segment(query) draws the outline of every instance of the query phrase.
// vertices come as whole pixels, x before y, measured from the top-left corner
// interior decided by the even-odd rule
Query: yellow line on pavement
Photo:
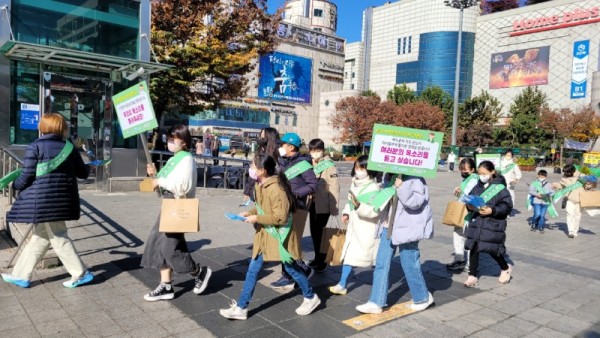
[[[366,314],[360,315],[356,317],[348,319],[342,322],[342,323],[355,329],[359,331],[402,317],[415,312],[408,307],[413,301],[409,301],[403,303],[397,304],[389,308],[384,310],[381,314]]]

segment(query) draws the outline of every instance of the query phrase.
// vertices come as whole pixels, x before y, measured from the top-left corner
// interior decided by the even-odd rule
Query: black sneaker
[[[544,230],[542,229],[540,229],[539,232],[539,234],[544,234]]]
[[[160,283],[158,287],[156,289],[145,295],[144,294],[144,299],[147,301],[170,300],[174,298],[174,291],[171,284]]]
[[[308,266],[312,268],[317,268],[315,267],[319,266],[319,263],[315,260],[313,260],[309,262],[308,265]]]
[[[464,270],[466,266],[466,262],[464,261],[455,261],[453,262],[445,265],[448,270],[455,271],[462,271]]]
[[[322,273],[326,271],[328,267],[328,264],[322,264],[322,265],[314,267],[314,271],[317,273]]]
[[[270,284],[271,287],[276,289],[281,288],[289,287],[290,285],[293,289],[294,281],[282,275],[280,279]]]
[[[196,294],[201,294],[206,288],[208,284],[208,282],[212,274],[212,270],[208,267],[203,267],[197,266],[200,270],[200,272],[194,277],[195,281],[193,292]]]
[[[532,226],[530,229],[530,231],[535,232],[536,230],[536,228]]]

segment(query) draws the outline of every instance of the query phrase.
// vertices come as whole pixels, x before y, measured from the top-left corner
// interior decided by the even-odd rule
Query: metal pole
[[[456,146],[457,127],[458,119],[459,90],[460,82],[460,74],[461,62],[462,50],[462,33],[463,19],[464,9],[462,4],[460,8],[459,27],[457,49],[457,56],[455,78],[454,98],[452,127],[451,146]]]

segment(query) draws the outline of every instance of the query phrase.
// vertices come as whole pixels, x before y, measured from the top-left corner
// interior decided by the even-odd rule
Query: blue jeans
[[[264,262],[262,254],[259,254],[256,259],[252,259],[248,268],[241,295],[237,302],[238,306],[243,309],[247,308],[255,290],[258,275],[262,268]],[[306,275],[300,270],[298,266],[292,263],[284,263],[283,265],[286,271],[299,286],[304,297],[311,300],[314,296],[314,293],[308,282]]]
[[[376,262],[376,266],[373,275],[373,284],[371,294],[369,300],[380,307],[386,306],[389,284],[389,272],[391,265],[392,259],[397,248],[399,248],[401,266],[412,297],[415,304],[424,303],[428,301],[428,290],[421,270],[420,259],[420,251],[418,247],[418,242],[413,242],[397,245],[392,244],[391,239],[387,239],[387,233],[388,229],[386,227],[381,235]]]
[[[342,267],[342,271],[340,281],[337,283],[344,288],[346,288],[347,284],[347,280],[352,271],[352,266],[344,264]]]
[[[532,227],[537,229],[542,230],[544,229],[544,225],[546,220],[545,217],[549,205],[545,204],[533,204],[534,211],[534,215],[532,221]]]

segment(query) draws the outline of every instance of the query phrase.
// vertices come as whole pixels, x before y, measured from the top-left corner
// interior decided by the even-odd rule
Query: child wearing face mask
[[[221,316],[229,319],[246,320],[249,306],[264,261],[281,261],[284,268],[294,282],[298,283],[304,298],[303,302],[296,310],[297,314],[303,316],[312,313],[321,302],[309,284],[308,278],[303,271],[294,261],[302,259],[298,236],[303,237],[295,231],[292,216],[295,209],[295,198],[289,183],[283,172],[277,170],[275,160],[272,156],[264,154],[255,157],[250,169],[250,174],[256,182],[255,191],[255,207],[247,212],[240,213],[240,216],[246,217],[245,222],[254,225],[255,232],[252,257],[246,275],[241,294],[237,301],[232,301],[229,308],[220,310]]]
[[[478,278],[479,252],[486,252],[497,262],[501,270],[498,282],[504,284],[509,283],[512,276],[512,267],[508,265],[503,255],[506,251],[505,242],[506,236],[507,218],[513,209],[512,200],[506,186],[506,182],[503,176],[497,174],[494,165],[491,161],[482,161],[478,168],[479,180],[470,195],[480,196],[485,202],[485,206],[477,208],[467,204],[467,209],[471,212],[466,216],[470,219],[466,234],[465,250],[470,250],[469,257],[469,275],[464,285],[471,288],[478,285]]]
[[[319,251],[322,239],[323,230],[326,226],[330,216],[338,216],[338,207],[339,187],[337,170],[333,161],[324,152],[325,147],[324,142],[320,139],[312,139],[308,145],[310,154],[312,159],[313,169],[318,182],[317,188],[313,196],[309,211],[309,219],[311,236],[315,253],[315,259],[307,264],[318,273],[322,273],[328,268],[325,262],[326,254]]]
[[[477,184],[479,177],[475,171],[476,167],[475,162],[472,158],[463,158],[459,164],[459,169],[463,180],[460,186],[455,188],[454,191],[455,196],[459,198],[459,201],[466,204],[465,197],[470,194],[470,193]],[[466,240],[465,233],[468,226],[468,222],[466,219],[463,227],[454,227],[453,237],[454,251],[454,259],[452,263],[446,264],[447,269],[453,271],[463,271],[467,265],[468,251],[465,250],[464,245]]]
[[[342,213],[342,222],[347,225],[346,238],[341,257],[343,262],[341,278],[335,286],[328,287],[333,294],[343,295],[347,293],[347,280],[352,271],[352,267],[370,267],[374,265],[379,240],[375,238],[376,229],[379,216],[379,211],[370,204],[358,202],[366,196],[373,196],[381,190],[375,179],[377,172],[367,170],[368,155],[363,155],[356,160],[351,173],[352,178],[352,183],[348,196],[348,201]]]
[[[531,231],[535,231],[538,230],[540,234],[544,233],[545,216],[548,211],[550,211],[550,215],[556,215],[551,199],[553,192],[552,186],[547,181],[547,170],[539,170],[537,174],[538,178],[530,184],[529,194],[533,197],[532,204],[534,212],[531,222]]]
[[[205,290],[212,273],[210,267],[203,267],[196,263],[189,253],[185,238],[183,233],[165,233],[159,231],[160,214],[146,242],[141,262],[141,266],[160,270],[160,283],[157,288],[144,296],[145,301],[172,300],[175,294],[172,284],[172,273],[189,274],[194,278],[194,294],[200,294]],[[174,154],[157,174],[153,164],[148,164],[147,169],[148,176],[153,177],[153,187],[159,190],[162,198],[195,198],[197,178],[197,173],[195,160],[189,150],[192,143],[189,129],[184,125],[175,125],[169,130],[167,143],[168,149]]]

